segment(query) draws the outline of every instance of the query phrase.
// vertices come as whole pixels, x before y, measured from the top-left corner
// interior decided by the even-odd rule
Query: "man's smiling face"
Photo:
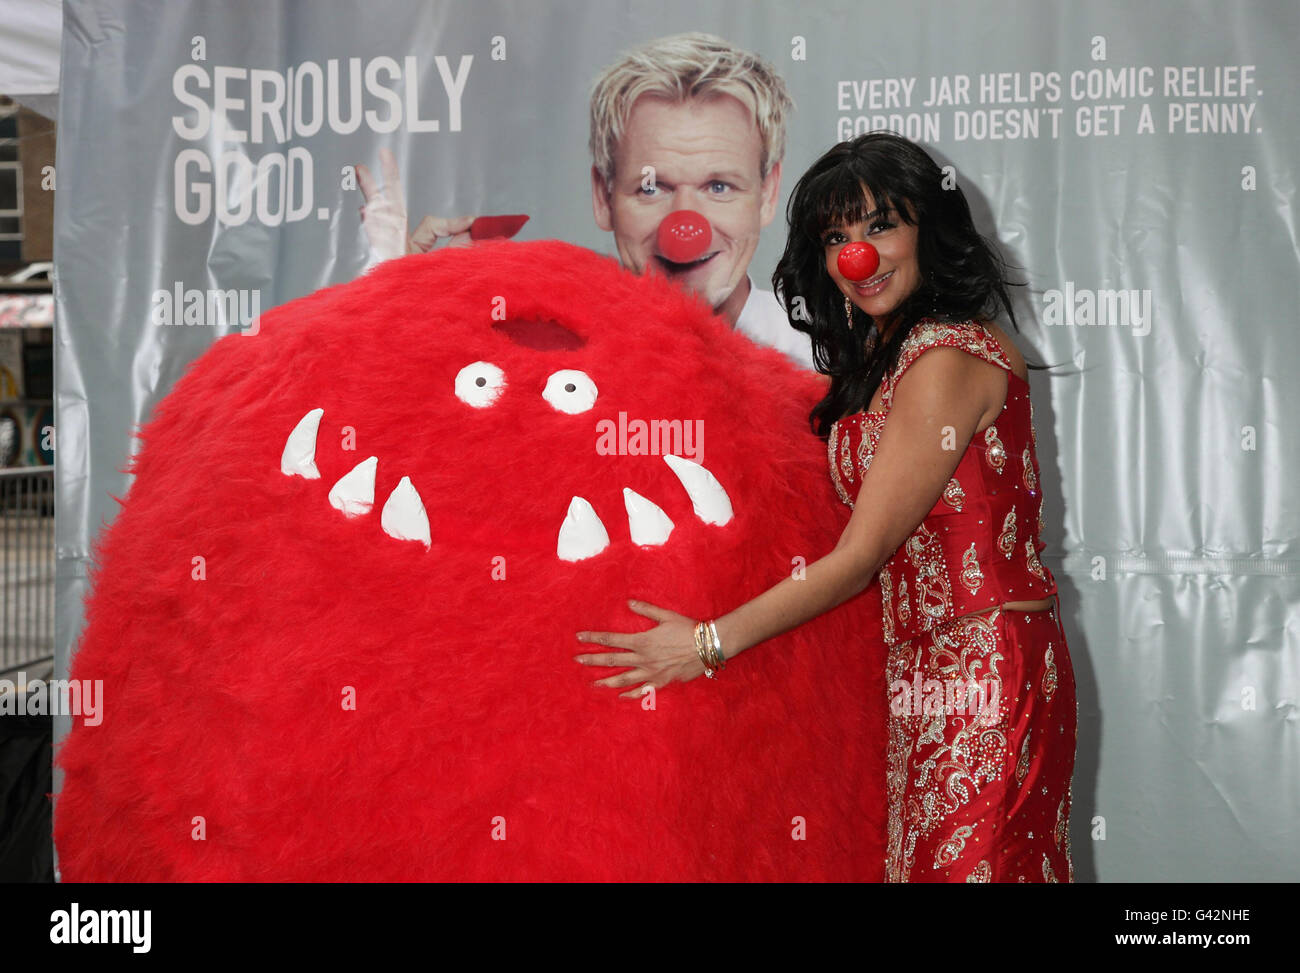
[[[621,263],[636,273],[661,273],[704,298],[720,314],[734,323],[749,293],[742,285],[762,228],[774,219],[779,192],[780,164],[774,165],[765,180],[760,173],[762,142],[753,114],[737,99],[726,94],[677,102],[648,94],[636,100],[616,150],[613,186],[608,190],[596,169],[592,170],[593,204],[597,225],[612,232]],[[664,217],[680,208],[698,211],[712,224],[712,240],[701,259],[690,264],[675,264],[665,259],[658,246],[657,230]],[[643,169],[653,167],[652,185]]]

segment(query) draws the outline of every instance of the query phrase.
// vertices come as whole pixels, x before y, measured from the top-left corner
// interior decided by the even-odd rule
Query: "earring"
[[[845,312],[849,331],[853,330],[852,312],[853,306],[847,294],[844,298]]]

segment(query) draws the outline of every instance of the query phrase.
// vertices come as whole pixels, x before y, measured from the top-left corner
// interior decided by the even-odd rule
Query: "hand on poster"
[[[408,223],[399,171],[395,156],[389,148],[381,148],[379,152],[383,184],[378,184],[368,167],[362,163],[356,166],[357,177],[365,202],[361,209],[362,221],[371,249],[371,264],[411,253],[426,252],[434,247],[439,239],[447,239],[450,245],[467,245],[471,242],[470,227],[475,217],[443,217],[425,216],[414,232],[408,236]]]

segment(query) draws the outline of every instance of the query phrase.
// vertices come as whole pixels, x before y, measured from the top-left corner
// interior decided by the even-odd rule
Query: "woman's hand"
[[[574,656],[580,664],[608,667],[631,666],[627,671],[595,681],[592,685],[618,688],[639,684],[636,689],[621,693],[620,697],[635,698],[643,696],[649,686],[661,688],[674,681],[688,682],[704,673],[705,667],[695,647],[694,634],[695,619],[644,602],[629,601],[629,608],[660,623],[650,630],[634,633],[594,632],[578,632],[578,640],[628,650],[624,651]]]

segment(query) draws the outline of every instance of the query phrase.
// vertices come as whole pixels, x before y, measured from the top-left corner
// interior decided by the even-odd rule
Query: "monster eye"
[[[588,410],[594,405],[598,392],[595,384],[586,373],[579,370],[565,369],[553,373],[549,376],[542,397],[557,410],[569,414],[578,414]]]
[[[492,405],[505,387],[506,383],[504,372],[497,366],[489,362],[477,361],[462,368],[458,373],[455,380],[455,393],[458,398],[475,408],[485,408]]]

